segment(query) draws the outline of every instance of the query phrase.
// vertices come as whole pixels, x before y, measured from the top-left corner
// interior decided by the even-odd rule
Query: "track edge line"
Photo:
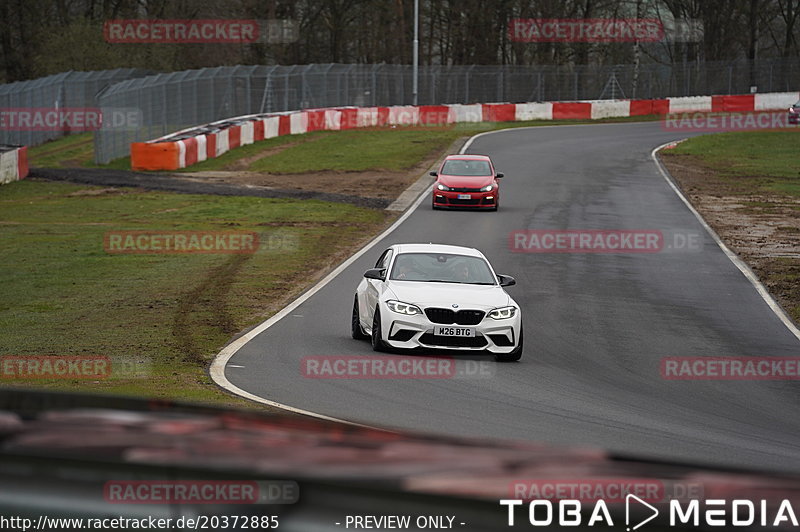
[[[800,341],[800,331],[786,312],[772,296],[750,267],[734,252],[725,244],[721,238],[705,220],[689,201],[677,185],[671,175],[658,157],[658,153],[666,147],[688,140],[684,138],[677,141],[671,141],[658,146],[652,150],[650,155],[660,173],[672,189],[697,219],[703,227],[711,236],[731,262],[739,269],[778,318],[796,338]]]
[[[229,381],[224,373],[228,362],[244,345],[282,319],[324,287],[355,261],[370,250],[381,240],[390,234],[412,214],[426,198],[431,186],[426,186],[419,195],[404,213],[390,226],[343,262],[316,284],[271,317],[227,345],[214,357],[208,371],[212,380],[216,385],[233,394],[255,402],[291,412],[324,420],[378,430],[388,431],[384,428],[361,424],[290,406],[258,396],[240,388]],[[486,131],[469,138],[461,148],[458,153],[462,155],[477,137],[503,130]]]

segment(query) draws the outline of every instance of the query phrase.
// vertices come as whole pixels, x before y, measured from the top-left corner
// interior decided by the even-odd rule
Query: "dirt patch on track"
[[[349,196],[357,196],[389,201],[393,200],[435,162],[436,158],[432,157],[411,169],[403,172],[374,171],[358,172],[342,172],[334,171],[284,175],[243,171],[212,171],[180,174],[205,182],[254,187],[262,187],[298,191],[327,193]]]
[[[800,322],[800,199],[783,194],[766,192],[752,193],[752,186],[740,184],[735,178],[724,178],[693,155],[678,155],[662,152],[661,160],[691,203],[726,244],[750,266],[772,295],[790,315],[796,323]]]
[[[58,169],[40,168],[31,168],[30,177],[109,187],[135,187],[150,190],[159,190],[191,194],[203,194],[300,199],[314,199],[325,201],[346,203],[369,208],[384,209],[391,203],[390,199],[343,194],[327,191],[277,188],[254,185],[242,180],[222,181],[191,177],[181,174],[174,175],[138,172],[123,170],[73,168]]]
[[[56,169],[46,168],[31,168],[31,177],[103,186],[104,190],[86,194],[99,194],[112,193],[108,187],[135,187],[153,190],[162,190],[194,194],[234,195],[302,199],[318,199],[324,201],[342,202],[364,207],[382,209],[388,206],[434,164],[443,157],[442,151],[435,151],[415,166],[403,171],[388,171],[376,170],[360,172],[331,171],[302,174],[273,174],[248,171],[219,171],[185,172],[174,174],[103,169],[69,168]],[[458,139],[444,153],[455,153],[465,139]],[[269,156],[270,149],[253,157]],[[288,148],[288,144],[275,148],[279,151]],[[237,163],[250,164],[241,158]]]

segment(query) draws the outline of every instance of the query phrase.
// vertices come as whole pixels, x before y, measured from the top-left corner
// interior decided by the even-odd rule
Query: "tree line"
[[[412,60],[414,0],[0,0],[0,83],[28,79],[70,70],[94,70],[129,67],[171,71],[222,65],[340,63],[409,64]],[[570,65],[613,64],[779,58],[794,59],[799,57],[798,42],[800,0],[420,0],[420,64],[459,65]],[[291,20],[295,31],[289,42],[263,42],[227,44],[125,44],[105,42],[102,25],[110,19],[226,19]],[[703,32],[690,42],[604,43],[568,42],[516,42],[508,36],[509,21],[518,18],[577,19],[620,18],[656,18],[663,21],[688,20],[699,22]]]

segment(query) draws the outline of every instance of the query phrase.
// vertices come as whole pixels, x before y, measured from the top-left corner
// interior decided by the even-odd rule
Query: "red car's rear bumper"
[[[486,192],[471,192],[467,193],[463,192],[443,191],[436,189],[433,192],[433,206],[444,208],[483,208],[492,209],[496,207],[498,198],[497,190]]]

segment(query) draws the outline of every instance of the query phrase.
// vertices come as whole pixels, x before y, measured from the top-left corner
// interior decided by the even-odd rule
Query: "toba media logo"
[[[798,527],[798,521],[793,506],[787,498],[771,505],[767,500],[732,499],[712,499],[670,500],[666,508],[661,510],[635,494],[629,493],[625,497],[625,508],[624,527],[628,532],[637,530],[660,517],[658,524],[671,526],[750,527],[754,526],[782,528],[789,526]],[[539,499],[527,502],[522,499],[500,499],[499,504],[506,509],[508,526],[515,526],[517,510],[523,511],[527,503],[527,520],[533,527],[554,525],[566,527],[586,526],[593,527],[620,527],[619,517],[613,518],[606,500],[587,502],[575,499],[567,499],[554,501]]]

